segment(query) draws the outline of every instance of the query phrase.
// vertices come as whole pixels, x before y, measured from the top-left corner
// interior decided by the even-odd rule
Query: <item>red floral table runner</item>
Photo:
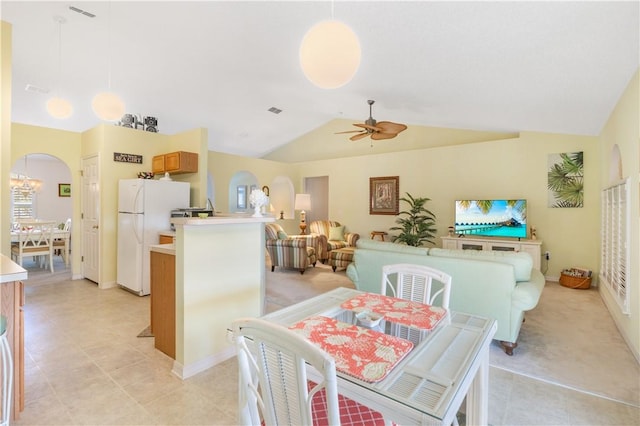
[[[385,320],[411,327],[427,330],[432,330],[446,314],[446,309],[417,302],[371,293],[364,293],[342,303],[341,307],[345,309],[357,312],[370,311],[383,316]]]
[[[306,338],[333,356],[338,370],[368,382],[376,382],[384,379],[397,363],[413,349],[413,343],[407,340],[339,321],[335,319],[321,316],[314,316],[301,321],[288,328],[300,333]]]

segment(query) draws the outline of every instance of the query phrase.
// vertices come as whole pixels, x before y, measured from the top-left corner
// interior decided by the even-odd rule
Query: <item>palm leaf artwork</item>
[[[550,156],[550,165],[548,173],[549,207],[560,208],[570,208],[583,207],[584,198],[584,192],[583,181],[584,177],[583,170],[583,152],[576,152],[574,153],[564,153]]]
[[[425,243],[435,244],[433,239],[436,235],[435,220],[435,215],[424,206],[426,202],[430,200],[429,198],[413,197],[408,192],[405,197],[403,197],[398,200],[405,202],[409,205],[409,209],[399,212],[397,216],[396,223],[401,226],[390,227],[391,231],[400,231],[399,235],[391,237],[393,242],[417,247],[421,246]]]

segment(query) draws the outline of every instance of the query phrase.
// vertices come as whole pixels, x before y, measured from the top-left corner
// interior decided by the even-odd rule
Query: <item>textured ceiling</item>
[[[1,18],[13,25],[12,121],[80,132],[99,124],[91,109],[91,98],[109,85],[124,98],[129,113],[158,117],[160,133],[172,134],[198,127],[208,128],[210,150],[260,157],[339,118],[360,122],[369,117],[366,99],[375,99],[373,118],[415,125],[500,132],[536,131],[597,136],[639,64],[639,2],[618,2],[320,2],[202,2],[13,2],[1,1]],[[330,91],[316,88],[304,77],[298,62],[299,45],[308,28],[332,15],[336,18],[348,24],[358,34],[362,50],[362,64],[350,84]],[[46,100],[57,91],[73,103],[75,115],[63,121],[49,117],[45,109]],[[60,62],[58,54],[58,26],[53,16],[63,16]],[[28,83],[52,91],[47,95],[25,91]],[[97,15],[93,19],[69,10],[69,4]],[[349,135],[335,135],[328,131],[326,137],[348,140]],[[272,106],[283,110],[278,116],[268,111]]]

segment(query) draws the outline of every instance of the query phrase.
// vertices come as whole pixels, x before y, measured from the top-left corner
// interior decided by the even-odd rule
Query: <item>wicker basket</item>
[[[591,277],[582,277],[567,275],[562,272],[559,281],[559,283],[563,286],[570,288],[579,289],[589,289],[591,285]]]

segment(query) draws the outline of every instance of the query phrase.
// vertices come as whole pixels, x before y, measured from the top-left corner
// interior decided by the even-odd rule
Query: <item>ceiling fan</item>
[[[362,130],[356,130],[339,132],[335,134],[358,133],[350,138],[351,141],[356,141],[365,137],[369,136],[374,140],[390,139],[396,137],[401,132],[405,130],[407,126],[403,124],[395,123],[388,121],[383,121],[377,122],[372,116],[372,105],[376,102],[373,100],[368,100],[370,111],[370,117],[363,123],[354,123],[354,126],[362,128]]]

